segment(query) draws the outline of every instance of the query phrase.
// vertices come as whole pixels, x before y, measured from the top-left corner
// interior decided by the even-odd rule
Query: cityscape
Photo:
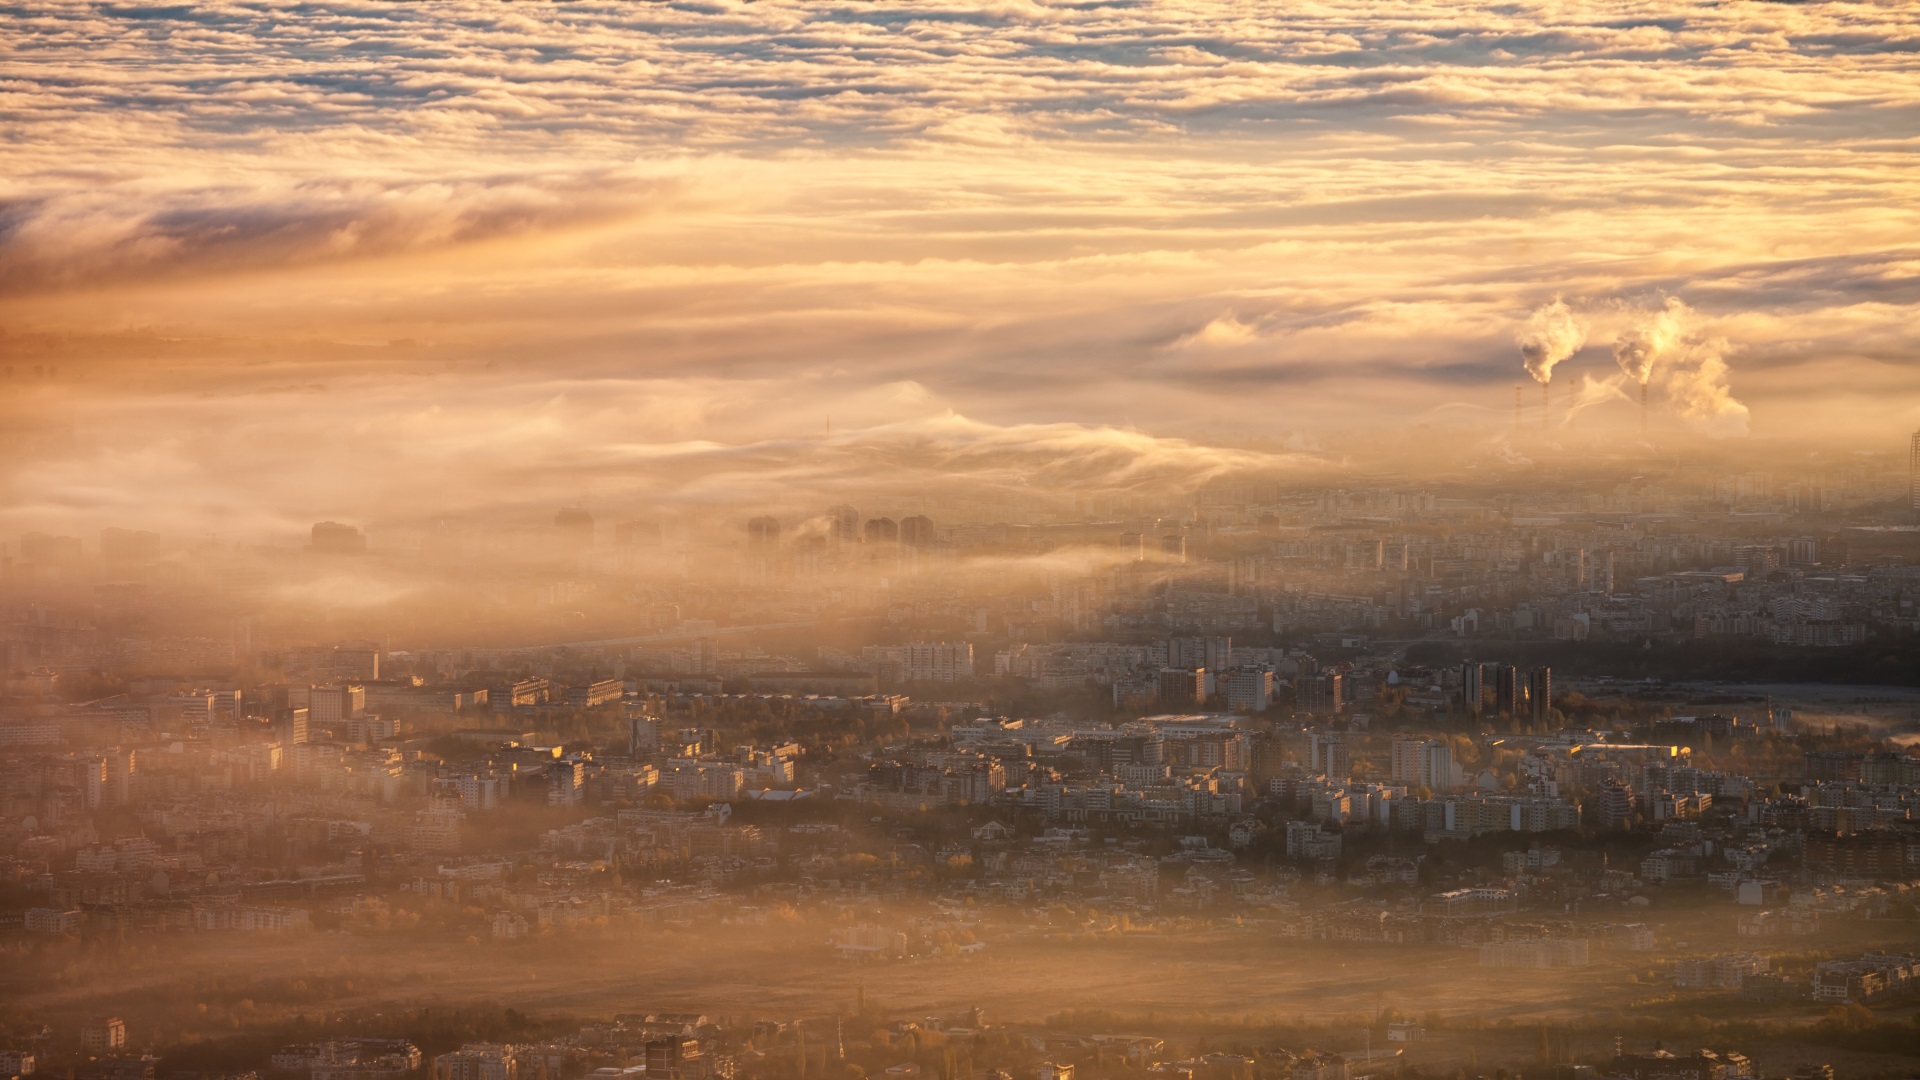
[[[465,1076],[980,1072],[1446,1075],[1484,1065],[1557,1075],[1882,1075],[1911,1052],[1920,844],[1919,560],[1914,463],[1886,453],[1783,472],[1733,472],[1645,459],[1567,462],[1531,493],[1473,476],[1364,474],[1320,487],[1234,477],[1105,521],[1078,504],[957,507],[902,499],[697,520],[605,520],[576,505],[514,531],[438,527],[394,548],[344,522],[313,523],[303,544],[228,546],[112,526],[89,538],[29,532],[6,547],[5,873],[16,1069],[142,1080],[165,1071]],[[379,582],[412,575],[437,582],[419,601],[345,610],[306,603],[316,579]]]
[[[1909,134],[1920,96],[1910,12],[1873,3],[1237,5],[1201,0],[411,4],[250,0],[183,6],[37,0],[0,13],[0,1080],[1915,1080],[1920,1064],[1920,247]]]

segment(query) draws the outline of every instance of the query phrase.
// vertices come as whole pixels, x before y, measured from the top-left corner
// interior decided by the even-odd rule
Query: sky
[[[733,497],[914,458],[931,474],[984,467],[1122,488],[1137,474],[1203,476],[1246,464],[1313,469],[1315,449],[1377,429],[1496,441],[1511,435],[1515,388],[1537,424],[1539,367],[1552,368],[1553,426],[1636,438],[1643,372],[1656,433],[1888,448],[1920,424],[1920,199],[1920,22],[1905,3],[1352,2],[699,3],[0,4],[0,328],[13,465],[0,465],[0,507],[15,520],[149,513],[162,492],[183,521],[220,511],[261,530],[355,509],[356,493],[389,509],[426,484],[454,502],[501,483],[711,497],[734,476]]]

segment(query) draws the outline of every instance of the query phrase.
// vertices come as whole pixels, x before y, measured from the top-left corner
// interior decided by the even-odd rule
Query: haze
[[[0,2],[0,1080],[1126,1080],[1912,1080],[1920,1053],[1920,24],[1902,2],[636,0],[622,3]]]

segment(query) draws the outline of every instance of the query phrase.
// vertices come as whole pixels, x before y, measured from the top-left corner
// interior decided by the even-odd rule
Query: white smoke
[[[1648,383],[1659,361],[1681,343],[1693,312],[1680,298],[1669,296],[1658,310],[1643,313],[1634,325],[1619,336],[1613,346],[1615,360],[1627,377],[1642,385]]]
[[[1571,426],[1576,416],[1587,409],[1615,400],[1632,402],[1632,398],[1624,391],[1625,378],[1617,375],[1601,379],[1582,373],[1575,382],[1572,400],[1561,426]]]
[[[1541,385],[1549,384],[1555,366],[1569,357],[1585,344],[1585,332],[1562,298],[1557,297],[1533,311],[1516,336],[1526,370]]]
[[[1700,328],[1701,316],[1678,297],[1668,296],[1659,308],[1638,313],[1631,327],[1617,338],[1612,351],[1624,375],[1644,385],[1657,380],[1680,416],[1692,426],[1716,435],[1746,434],[1750,410],[1732,394],[1729,382],[1730,369],[1725,358],[1732,348],[1725,339],[1705,335]]]
[[[1668,366],[1663,387],[1679,413],[1694,427],[1715,435],[1744,435],[1748,433],[1749,408],[1732,394],[1728,381],[1730,369],[1724,357],[1732,348],[1724,338],[1698,338],[1687,342],[1684,351]]]

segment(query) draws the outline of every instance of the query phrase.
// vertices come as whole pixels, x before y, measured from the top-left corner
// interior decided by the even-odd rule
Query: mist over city
[[[568,3],[23,0],[0,14],[0,1080],[1915,1080],[1920,1057],[1920,25],[1903,2],[991,0],[582,0]]]

